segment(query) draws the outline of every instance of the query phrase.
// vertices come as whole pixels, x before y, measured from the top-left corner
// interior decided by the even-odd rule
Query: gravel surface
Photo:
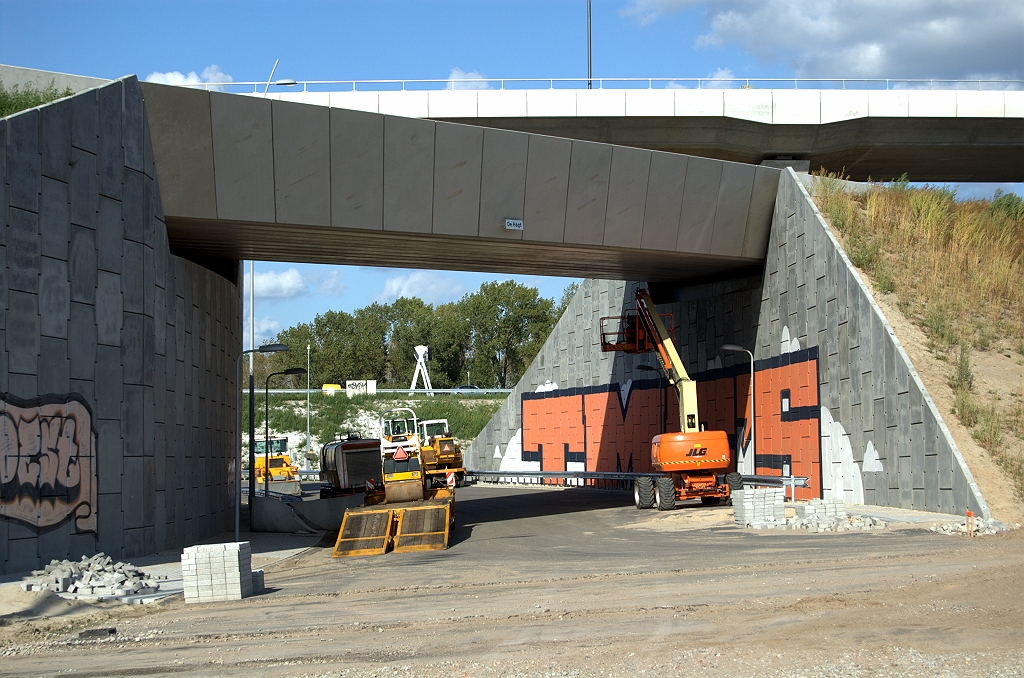
[[[636,511],[625,493],[504,488],[461,489],[456,530],[449,551],[396,554],[373,558],[330,560],[327,545],[267,568],[267,594],[240,601],[186,606],[176,598],[149,606],[97,608],[93,614],[32,618],[4,617],[0,632],[0,675],[61,675],[368,676],[923,676],[1024,675],[1023,530],[973,540],[932,533],[926,526],[811,535],[800,530],[760,531],[732,527],[730,509],[686,507],[674,512]],[[117,634],[100,640],[78,639],[81,630],[116,626]]]

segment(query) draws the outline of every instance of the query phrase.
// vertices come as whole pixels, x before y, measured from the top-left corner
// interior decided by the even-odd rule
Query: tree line
[[[468,383],[484,388],[511,388],[517,383],[578,289],[576,282],[566,288],[559,302],[540,296],[537,289],[511,281],[483,283],[478,290],[457,301],[434,306],[416,298],[403,297],[390,304],[374,303],[351,312],[331,311],[318,315],[311,323],[300,323],[279,332],[271,342],[289,345],[291,351],[257,357],[256,385],[262,389],[266,375],[292,367],[305,367],[305,347],[311,346],[311,384],[317,388],[326,383],[344,384],[347,379],[375,379],[380,388],[407,388],[415,369],[415,345],[430,346],[429,372],[434,388],[452,388]],[[270,388],[305,388],[305,375],[275,377]]]

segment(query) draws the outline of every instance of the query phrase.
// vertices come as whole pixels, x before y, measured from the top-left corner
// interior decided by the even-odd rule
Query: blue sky
[[[101,77],[179,73],[220,74],[237,82],[267,79],[276,58],[281,60],[275,78],[313,79],[448,79],[455,70],[496,78],[582,77],[586,75],[586,0],[468,0],[344,2],[180,1],[0,0],[0,63]],[[595,77],[706,77],[718,74],[742,77],[1023,78],[1024,72],[1024,5],[1014,0],[921,0],[911,3],[881,3],[869,0],[593,0],[593,68]],[[329,309],[350,311],[375,301],[390,301],[400,294],[416,294],[432,304],[455,300],[487,280],[516,279],[557,300],[569,279],[256,262],[258,340]],[[997,185],[958,186],[964,197],[989,197]],[[1001,187],[1021,193],[1020,183]]]

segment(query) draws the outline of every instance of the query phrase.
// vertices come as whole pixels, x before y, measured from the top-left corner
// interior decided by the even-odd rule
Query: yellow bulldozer
[[[448,545],[449,529],[454,522],[455,488],[465,474],[461,453],[450,434],[446,420],[420,422],[414,411],[408,408],[399,408],[382,413],[379,421],[380,431],[381,486],[368,482],[363,506],[346,510],[331,557],[384,554],[389,551],[394,552],[446,549]]]

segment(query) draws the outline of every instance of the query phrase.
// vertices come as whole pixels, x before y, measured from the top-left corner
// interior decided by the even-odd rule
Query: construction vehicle
[[[366,487],[380,485],[382,481],[380,438],[362,438],[359,432],[351,432],[323,445],[320,452],[320,468],[319,477],[321,482],[320,497],[327,498],[350,495],[365,491]]]
[[[298,479],[298,467],[293,465],[287,451],[287,438],[276,438],[271,440],[256,441],[254,465],[254,470],[257,487],[263,489],[282,494],[301,496],[302,492],[301,485]]]
[[[421,461],[425,472],[432,476],[435,483],[440,479],[440,473],[433,472],[445,471],[445,477],[449,469],[456,469],[455,474],[456,486],[462,485],[465,475],[461,450],[451,433],[449,423],[447,419],[419,421],[419,429],[421,444]]]
[[[730,471],[732,460],[726,431],[706,431],[701,423],[698,409],[696,385],[686,371],[672,337],[647,290],[640,287],[635,294],[636,305],[622,316],[605,317],[601,319],[601,336],[602,350],[634,354],[654,352],[668,380],[678,393],[680,432],[663,432],[653,437],[651,445],[651,467],[663,475],[657,478],[641,477],[634,480],[634,501],[638,510],[656,507],[660,510],[674,510],[677,501],[700,498],[703,504],[715,504],[730,496],[730,488],[739,486],[742,481],[740,474]]]
[[[380,420],[381,436],[379,440],[381,484],[368,482],[363,506],[346,510],[331,557],[382,554],[392,550],[397,552],[442,549],[447,549],[450,528],[454,521],[454,501],[457,478],[465,473],[465,468],[448,465],[438,459],[455,459],[450,452],[443,452],[446,438],[437,434],[437,428],[422,429],[414,411],[408,408],[400,408],[382,413]],[[432,445],[427,445],[429,452],[423,453],[427,430],[431,431],[431,441],[440,441],[442,452],[440,456]]]

